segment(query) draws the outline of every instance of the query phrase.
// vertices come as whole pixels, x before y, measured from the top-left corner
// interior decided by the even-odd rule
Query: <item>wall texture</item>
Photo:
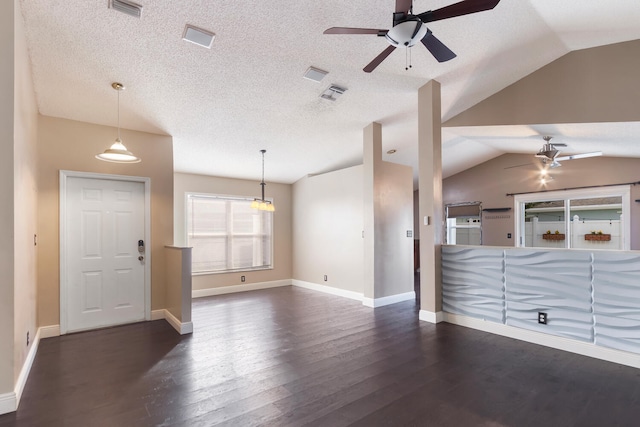
[[[460,246],[443,246],[443,307],[445,311],[534,331],[634,353],[640,353],[640,257],[637,253],[618,251],[612,252],[541,249],[468,247]],[[547,324],[540,324],[537,317],[540,312],[547,314]]]
[[[2,307],[0,314],[0,394],[11,392],[14,386],[13,376],[14,368],[14,219],[14,106],[14,7],[14,1],[0,2],[0,59],[0,77],[9,84],[0,85],[0,144],[3,154],[0,158],[0,195],[4,201],[0,206],[0,269],[3,273],[0,277],[0,303]]]
[[[274,268],[270,270],[210,274],[193,276],[193,290],[199,290],[237,285],[242,284],[240,278],[243,274],[246,278],[245,284],[291,279],[292,275],[291,249],[292,245],[292,226],[291,185],[283,184],[267,183],[265,191],[265,197],[273,199],[276,210],[274,214]],[[175,233],[174,237],[177,245],[182,246],[186,245],[185,224],[185,192],[191,192],[256,197],[260,196],[260,182],[191,174],[175,173],[174,178],[174,208],[175,216],[174,227]]]
[[[305,177],[293,184],[293,279],[333,287],[362,294],[364,279],[363,214],[363,165],[352,167],[320,175]],[[327,275],[327,282],[322,280]]]
[[[15,45],[14,112],[14,213],[14,236],[15,240],[14,251],[14,299],[15,309],[14,342],[14,382],[17,380],[37,331],[36,324],[36,299],[37,255],[34,243],[37,227],[37,177],[38,173],[37,154],[37,129],[38,113],[31,75],[31,71],[22,18],[19,8],[15,8]],[[27,346],[27,332],[30,338]]]
[[[151,303],[152,310],[165,308],[165,246],[173,244],[173,150],[171,137],[122,129],[122,138],[127,148],[141,158],[143,162],[136,164],[119,164],[100,161],[93,157],[112,144],[118,134],[116,128],[44,116],[40,116],[38,134],[38,165],[39,169],[38,226],[39,239],[38,252],[38,326],[59,325],[59,290],[59,170],[66,170],[132,176],[142,176],[151,178]]]
[[[562,167],[552,170],[551,175],[555,178],[546,185],[539,184],[539,167],[532,155],[516,154],[506,154],[445,179],[443,183],[443,198],[445,204],[475,201],[481,201],[484,208],[492,208],[511,207],[512,211],[501,213],[484,213],[482,220],[483,236],[483,244],[493,246],[515,246],[514,238],[506,238],[509,232],[515,238],[514,208],[514,199],[506,193],[532,192],[548,190],[560,190],[568,188],[626,183],[639,181],[640,159],[604,157],[582,159],[563,162]],[[640,249],[640,204],[633,201],[640,198],[640,185],[631,186],[631,249]],[[531,164],[527,166],[512,168],[508,167],[523,164]]]

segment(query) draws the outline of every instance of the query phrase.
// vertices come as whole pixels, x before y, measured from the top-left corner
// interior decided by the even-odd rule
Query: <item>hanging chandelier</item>
[[[110,162],[121,163],[137,163],[141,162],[141,159],[137,157],[129,151],[127,149],[122,142],[120,135],[120,92],[126,88],[120,83],[115,82],[110,86],[118,92],[117,114],[118,136],[114,143],[105,151],[95,156],[97,159]]]
[[[264,180],[264,156],[267,150],[264,149],[260,150],[262,156],[262,179],[260,183],[261,189],[261,199],[255,198],[251,204],[251,208],[260,210],[265,211],[274,212],[275,208],[272,202],[265,199],[265,188],[266,184]]]

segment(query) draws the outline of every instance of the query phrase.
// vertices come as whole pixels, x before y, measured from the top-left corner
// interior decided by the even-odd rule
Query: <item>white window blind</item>
[[[238,270],[272,269],[272,224],[273,212],[251,209],[252,198],[187,193],[187,245],[192,247],[192,273],[222,272]]]

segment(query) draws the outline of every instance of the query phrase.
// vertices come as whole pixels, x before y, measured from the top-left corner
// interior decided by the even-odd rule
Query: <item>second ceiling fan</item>
[[[413,10],[412,0],[396,0],[396,6],[393,15],[393,26],[391,30],[385,29],[351,28],[347,27],[333,27],[325,30],[323,34],[370,34],[386,38],[390,45],[363,69],[367,73],[371,72],[398,47],[411,47],[420,41],[428,49],[438,62],[444,62],[455,58],[456,54],[435,37],[425,24],[431,22],[493,9],[501,0],[466,0],[438,9],[414,15]]]
[[[560,150],[557,149],[560,147],[566,147],[566,144],[558,144],[549,142],[553,138],[550,136],[543,136],[545,143],[541,149],[535,155],[535,157],[541,159],[542,163],[546,165],[550,168],[555,168],[561,166],[560,161],[579,159],[585,158],[602,156],[603,152],[599,151],[565,156],[558,156]]]

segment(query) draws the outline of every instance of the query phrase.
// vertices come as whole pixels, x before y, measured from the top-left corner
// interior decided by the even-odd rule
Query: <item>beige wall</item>
[[[149,177],[151,181],[151,261],[152,265],[151,280],[151,305],[153,310],[165,307],[165,260],[164,246],[173,244],[173,153],[171,137],[122,129],[122,138],[127,148],[141,158],[143,162],[136,164],[117,164],[97,160],[94,156],[112,144],[117,135],[117,128],[44,116],[40,116],[38,134],[39,195],[38,204],[38,322],[40,326],[55,325],[59,323],[59,170],[67,170],[108,174]]]
[[[299,280],[363,294],[364,270],[364,251],[362,234],[363,226],[363,166],[359,165],[329,173],[301,178],[293,186],[293,278]],[[324,282],[324,274],[328,280]]]
[[[531,192],[543,190],[559,190],[568,188],[637,182],[640,178],[640,159],[602,157],[582,159],[562,162],[562,167],[550,170],[554,179],[544,186],[539,183],[539,170],[533,156],[521,154],[506,154],[443,180],[443,192],[445,204],[473,201],[481,201],[484,208],[512,207],[511,211],[497,214],[483,215],[483,244],[494,246],[515,246],[514,198],[506,195],[508,193]],[[636,250],[640,249],[640,203],[635,202],[640,196],[640,186],[631,186],[631,249]],[[528,163],[532,166],[504,169],[508,167]],[[513,239],[507,239],[507,233],[512,233]]]
[[[25,362],[27,354],[36,334],[36,249],[34,242],[37,226],[37,125],[38,115],[22,18],[19,7],[15,8],[15,33],[14,126],[14,204],[14,236],[15,240],[14,253],[14,302],[15,306],[14,345],[14,365],[13,380],[16,381]],[[27,345],[27,331],[30,338],[28,347]]]
[[[382,161],[382,126],[375,121],[363,129],[363,172],[364,280],[364,290],[365,304],[368,299],[377,299],[413,291],[413,238],[407,236],[407,231],[413,230],[413,191],[412,168],[407,166]]]
[[[637,81],[640,68],[640,40],[626,42],[571,52],[506,88],[446,122],[445,127],[460,126],[526,124],[580,123],[607,122],[640,121],[640,109],[637,104],[640,97],[640,86]]]
[[[380,209],[376,218],[376,263],[380,280],[376,282],[375,298],[383,297],[410,292],[414,290],[413,260],[413,237],[407,237],[407,231],[413,231],[413,172],[411,167],[382,161],[382,180],[379,197]]]
[[[14,339],[14,209],[13,201],[14,197],[14,89],[14,1],[1,1],[0,6],[0,71],[0,77],[5,84],[0,85],[0,148],[3,154],[0,158],[0,192],[3,202],[0,206],[0,269],[2,273],[0,277],[0,303],[2,307],[0,311],[0,394],[13,391],[14,353],[13,347]]]
[[[191,253],[191,248],[168,246],[165,250],[166,276],[167,283],[166,302],[166,309],[174,316],[183,323],[191,322],[192,283],[191,266],[192,262]]]
[[[274,268],[270,270],[251,271],[200,275],[193,276],[193,289],[198,290],[238,285],[243,284],[240,278],[243,274],[246,278],[245,284],[291,279],[292,275],[291,247],[292,242],[291,184],[266,183],[265,197],[272,198],[276,209],[274,216]],[[259,197],[261,190],[259,182],[253,181],[191,174],[175,173],[174,178],[174,204],[175,220],[174,227],[176,244],[183,247],[186,243],[185,226],[185,193],[190,192],[231,195],[254,197]]]

